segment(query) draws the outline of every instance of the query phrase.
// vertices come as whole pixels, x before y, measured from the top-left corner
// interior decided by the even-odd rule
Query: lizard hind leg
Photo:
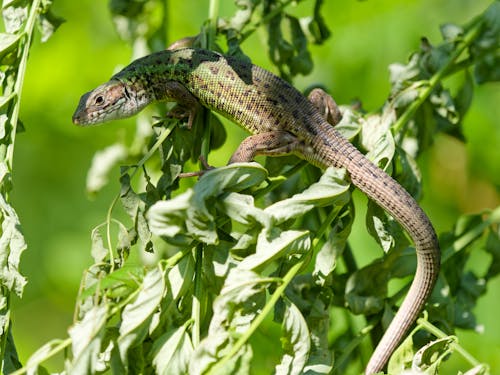
[[[315,88],[308,94],[308,99],[321,114],[324,119],[333,126],[337,125],[341,121],[342,117],[341,111],[333,98],[323,90],[319,88]]]
[[[253,160],[255,156],[259,155],[274,156],[280,156],[289,154],[296,150],[300,145],[300,140],[288,132],[282,131],[271,131],[252,135],[243,140],[236,151],[233,154],[228,164],[239,162],[248,162]]]

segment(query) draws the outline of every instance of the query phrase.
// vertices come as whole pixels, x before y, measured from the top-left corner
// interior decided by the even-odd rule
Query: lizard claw
[[[209,165],[205,157],[201,156],[200,155],[199,159],[204,169],[194,172],[188,172],[180,173],[178,178],[195,177],[200,177],[207,172],[211,170],[215,169],[215,167]]]

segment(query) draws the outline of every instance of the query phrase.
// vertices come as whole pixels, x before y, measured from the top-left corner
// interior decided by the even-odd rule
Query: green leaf
[[[206,336],[195,349],[189,368],[189,374],[201,374],[219,361],[230,348],[236,337],[246,331],[253,320],[264,305],[266,297],[265,289],[267,282],[263,282],[260,276],[252,271],[233,268],[229,273],[220,292],[213,305],[213,316]],[[221,373],[231,374],[243,372],[249,364],[251,357],[251,349],[249,345],[244,345],[242,349],[228,362]]]
[[[105,331],[105,327],[108,309],[107,306],[96,306],[87,312],[82,320],[76,323],[70,328],[68,332],[72,342],[72,348],[73,360],[68,369],[68,373],[81,374],[93,373],[97,371],[99,362],[99,355],[101,351],[101,346]]]
[[[330,277],[336,266],[337,260],[342,253],[346,246],[348,237],[351,233],[351,229],[354,218],[353,208],[351,207],[335,221],[333,226],[330,231],[326,242],[317,253],[314,265],[313,276],[320,285],[325,285]]]
[[[346,283],[345,294],[346,303],[354,314],[358,314],[371,315],[380,312],[384,306],[384,300],[387,295],[387,283],[389,279],[389,273],[385,264],[380,261],[374,261],[374,262],[362,268],[351,275]]]
[[[91,235],[91,243],[92,241],[91,254],[95,263],[100,263],[106,258],[109,253],[107,248],[105,247],[100,230],[100,226],[93,229]]]
[[[388,374],[400,374],[411,365],[415,353],[414,348],[413,339],[413,335],[409,335],[398,347],[394,352],[390,358],[388,365]]]
[[[12,325],[9,325],[9,331],[7,335],[7,338],[4,351],[3,365],[3,369],[4,373],[9,374],[23,367],[19,360],[14,340],[12,333]],[[46,369],[40,369],[43,371]]]
[[[219,202],[222,212],[227,215],[233,220],[237,222],[245,225],[245,232],[256,222],[262,224],[262,226],[269,227],[271,226],[271,217],[262,209],[255,207],[254,196],[237,193],[229,193],[223,197],[221,202]]]
[[[132,242],[135,242],[136,235],[138,235],[140,242],[140,250],[150,252],[152,249],[151,233],[146,220],[145,216],[148,194],[136,194],[130,184],[130,176],[123,171],[127,169],[122,167],[122,174],[120,179],[121,185],[120,197],[123,207],[132,220],[134,225],[131,231]]]
[[[299,309],[285,298],[285,311],[282,324],[282,333],[281,340],[284,353],[280,363],[275,367],[275,374],[302,374],[303,370],[308,358],[311,347],[310,342],[310,334],[306,322]]]
[[[39,15],[38,20],[38,27],[41,33],[41,41],[46,42],[65,20],[64,19],[53,14],[52,11],[50,9],[43,11],[43,13]],[[44,1],[47,3],[49,1]]]
[[[48,342],[35,351],[28,359],[25,366],[27,374],[38,374],[43,373],[44,370],[40,363],[44,362],[49,356],[49,354],[53,349],[58,347],[62,342],[62,340],[55,339]]]
[[[96,292],[100,295],[103,291],[108,293],[111,298],[117,298],[130,295],[135,290],[138,288],[138,280],[142,280],[144,277],[144,269],[142,266],[132,265],[127,265],[127,264],[105,276],[99,275],[100,278],[89,283],[84,284],[85,289],[80,296],[80,300],[84,300],[87,298],[93,296]]]
[[[207,244],[214,244],[218,242],[218,237],[215,231],[215,204],[223,192],[236,192],[244,190],[262,183],[267,176],[267,172],[263,167],[256,163],[235,163],[228,166],[215,169],[207,172],[193,188],[193,192],[187,212],[187,216],[186,227],[189,233],[193,233],[196,239]]]
[[[96,152],[93,158],[87,174],[86,189],[89,194],[94,194],[98,192],[108,183],[109,175],[119,163],[123,162],[127,156],[128,152],[126,148],[123,144],[114,144],[100,151]]]
[[[173,300],[177,300],[185,295],[189,289],[193,286],[193,278],[195,271],[195,262],[192,254],[187,254],[173,267],[169,270],[167,276],[171,291]]]
[[[270,262],[286,255],[297,254],[297,253],[302,254],[310,250],[311,246],[311,239],[308,231],[300,231],[290,230],[282,232],[275,228],[269,235],[265,229],[259,235],[256,248],[256,253],[247,257],[241,261],[238,267],[239,269],[252,270],[257,271],[262,269],[267,266]]]
[[[349,199],[349,195],[348,191],[349,185],[346,181],[346,173],[344,169],[337,169],[330,167],[325,172],[319,181],[311,186],[301,193],[295,195],[288,199],[283,200],[267,207],[264,211],[273,217],[276,224],[282,223],[290,219],[300,217],[315,207],[321,207],[329,205],[336,207],[345,205]]]
[[[121,318],[122,319],[119,331],[118,346],[121,358],[126,367],[130,362],[128,356],[129,349],[142,341],[147,334],[150,326],[153,315],[158,309],[165,292],[165,285],[164,272],[158,267],[146,273],[139,292],[134,302],[127,304],[123,310]]]
[[[435,340],[418,350],[413,359],[412,368],[424,371],[429,374],[439,374],[439,367],[441,363],[449,354],[452,351],[450,346],[457,341],[455,336],[447,336],[449,337],[440,338]]]
[[[365,156],[376,165],[386,166],[393,158],[395,151],[395,143],[390,129],[396,118],[396,112],[387,106],[382,115],[370,115],[363,124],[361,132],[361,143],[365,149],[369,151]]]
[[[3,64],[7,64],[8,61],[4,61],[5,58],[19,48],[19,42],[21,38],[21,34],[0,33],[0,61]],[[0,107],[3,107],[4,103],[1,104]]]
[[[162,335],[155,341],[151,350],[152,362],[157,374],[163,375],[174,374],[187,374],[190,360],[193,350],[193,346],[190,337],[186,331],[186,325],[169,330]]]
[[[186,230],[187,211],[191,204],[191,199],[194,191],[190,189],[185,192],[167,201],[160,201],[151,206],[146,215],[149,227],[152,233],[163,238],[170,243],[177,244],[189,244],[192,240],[191,234]]]
[[[21,231],[21,225],[18,216],[12,207],[5,200],[4,196],[0,194],[0,211],[3,218],[1,225],[2,230],[0,237],[0,263],[2,266],[0,269],[0,279],[1,285],[9,290],[14,292],[21,297],[27,281],[19,271],[19,266],[21,254],[26,250],[27,246],[23,235]]]

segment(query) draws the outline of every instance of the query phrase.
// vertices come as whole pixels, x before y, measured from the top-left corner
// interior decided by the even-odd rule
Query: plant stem
[[[278,286],[260,313],[252,322],[250,326],[231,348],[228,353],[213,366],[208,373],[211,375],[219,374],[225,363],[229,361],[233,356],[237,354],[257,329],[274,307],[277,302],[284,292],[286,288],[305,263],[304,258],[290,268],[286,275],[282,278],[282,284]]]
[[[64,340],[59,340],[59,344],[53,348],[47,353],[45,354],[44,359],[45,360],[46,360],[57,354],[71,345],[72,339],[68,338]],[[31,369],[29,365],[29,361],[28,359],[28,364],[25,366],[9,374],[12,375],[19,375],[27,373]],[[37,361],[37,363],[41,362],[43,361]]]
[[[23,32],[24,42],[21,58],[16,77],[15,90],[15,94],[18,96],[11,115],[10,122],[12,127],[10,147],[8,147],[6,161],[10,169],[12,169],[13,157],[16,134],[19,115],[21,95],[22,91],[29,52],[31,44],[32,36],[34,30],[36,18],[38,15],[41,0],[34,0],[31,6],[29,15]]]
[[[196,247],[195,252],[195,267],[194,284],[194,288],[191,319],[193,320],[192,333],[192,341],[194,348],[198,345],[200,341],[201,321],[201,303],[203,300],[202,273],[203,253],[203,244],[199,243]]]
[[[464,359],[465,359],[473,366],[483,365],[460,345],[459,346],[458,341],[453,341],[455,342],[450,343],[450,348],[455,351],[462,355]],[[417,324],[438,338],[445,338],[449,336],[445,333],[437,328],[424,318],[420,318],[417,320]]]

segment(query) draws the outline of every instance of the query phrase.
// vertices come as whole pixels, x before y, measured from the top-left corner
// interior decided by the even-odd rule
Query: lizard
[[[229,163],[251,161],[257,155],[274,156],[288,154],[294,154],[314,165],[323,169],[331,166],[346,169],[352,183],[399,222],[411,237],[415,245],[417,258],[416,272],[407,295],[375,349],[365,369],[365,374],[373,374],[382,370],[390,357],[415,321],[431,293],[438,277],[440,265],[440,249],[435,231],[428,217],[415,200],[399,183],[370,161],[331,124],[337,121],[334,116],[328,121],[324,118],[325,99],[318,94],[314,100],[309,100],[290,84],[276,75],[245,60],[202,49],[183,48],[157,52],[138,59],[113,76],[110,80],[82,96],[72,119],[74,124],[84,127],[134,115],[152,102],[161,101],[175,101],[185,109],[189,128],[197,111],[201,105],[227,118],[247,130],[251,135],[243,140],[231,158]]]

